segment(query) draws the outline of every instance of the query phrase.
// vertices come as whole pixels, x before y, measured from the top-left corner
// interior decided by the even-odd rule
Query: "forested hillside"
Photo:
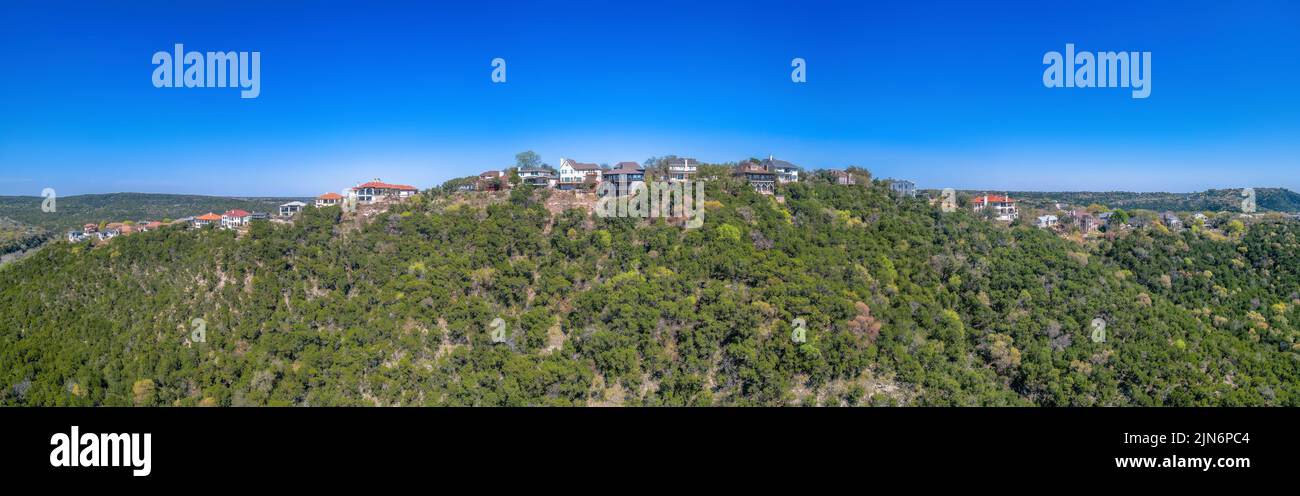
[[[1256,223],[1240,238],[1212,241],[1197,234],[1138,231],[1113,240],[1080,244],[1041,230],[987,222],[966,211],[943,214],[923,200],[893,197],[884,185],[838,186],[818,177],[785,187],[783,204],[728,178],[709,182],[703,228],[683,229],[660,220],[598,218],[581,209],[554,214],[542,204],[549,192],[521,187],[509,193],[427,193],[370,219],[347,217],[336,208],[308,209],[293,226],[257,222],[244,238],[222,230],[169,228],[116,239],[101,245],[59,243],[0,269],[0,405],[744,405],[1300,405],[1298,230],[1295,223]],[[491,322],[500,316],[506,323],[506,343],[493,343]],[[795,318],[807,322],[806,343],[791,340]],[[1096,317],[1107,322],[1102,342],[1091,339]],[[199,318],[206,341],[189,342]]]

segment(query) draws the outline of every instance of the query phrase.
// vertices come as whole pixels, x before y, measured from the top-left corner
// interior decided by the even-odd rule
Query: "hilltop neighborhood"
[[[447,182],[457,192],[501,192],[525,185],[537,188],[595,195],[602,183],[608,185],[605,191],[616,196],[629,195],[633,184],[653,180],[688,181],[697,179],[702,163],[692,158],[671,156],[647,160],[645,164],[629,161],[618,162],[612,166],[561,158],[558,169],[538,162],[533,154],[534,160],[498,170],[488,170],[477,175]],[[990,221],[1033,226],[1065,236],[1098,236],[1135,228],[1158,225],[1165,229],[1180,230],[1188,227],[1226,232],[1236,228],[1230,220],[1251,218],[1259,214],[1235,214],[1228,216],[1199,212],[1183,215],[1168,211],[1159,213],[1113,210],[1100,205],[1078,206],[1056,203],[1045,208],[1030,209],[1031,218],[1023,219],[1021,201],[1005,193],[967,192],[963,203],[967,209]],[[290,201],[279,206],[276,212],[251,212],[235,208],[221,213],[209,212],[170,221],[143,220],[84,225],[82,229],[67,233],[67,240],[74,243],[89,240],[106,241],[121,236],[158,229],[166,225],[200,228],[209,226],[241,232],[254,221],[289,222],[310,204],[302,201]],[[747,184],[760,194],[774,196],[779,203],[784,198],[776,194],[779,186],[800,182],[809,174],[804,168],[771,155],[764,159],[750,158],[725,166],[729,175]],[[310,205],[317,208],[347,205],[362,206],[399,202],[419,194],[419,188],[410,185],[389,183],[376,178],[347,189],[341,193],[329,192],[317,196]],[[836,185],[847,186],[873,181],[867,171],[850,167],[846,170],[820,170],[815,172]],[[910,180],[884,178],[883,183],[899,198],[916,198],[924,193]],[[933,206],[940,206],[943,200],[933,189],[924,198]]]

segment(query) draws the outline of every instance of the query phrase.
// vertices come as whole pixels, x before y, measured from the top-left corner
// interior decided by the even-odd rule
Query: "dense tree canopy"
[[[897,198],[881,182],[841,187],[814,173],[807,181],[781,187],[781,202],[722,175],[708,184],[704,227],[687,230],[658,219],[599,218],[582,209],[549,210],[545,191],[522,187],[508,193],[428,192],[371,218],[345,216],[338,208],[306,209],[293,225],[255,224],[243,237],[223,230],[167,228],[99,244],[59,242],[0,270],[0,405],[721,405],[1297,405],[1300,281],[1296,223],[1259,223],[1230,240],[1142,229],[1110,241],[1079,243],[1036,229],[984,221],[967,211],[945,214],[921,199]],[[795,319],[805,322],[806,340],[791,339]],[[491,321],[506,322],[505,339],[494,339]],[[1106,322],[1102,340],[1093,339],[1092,320]],[[196,318],[205,332],[195,343]]]

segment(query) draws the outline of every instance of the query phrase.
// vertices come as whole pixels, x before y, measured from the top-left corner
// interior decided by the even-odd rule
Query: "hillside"
[[[462,193],[418,197],[368,220],[344,218],[338,208],[308,209],[294,225],[257,224],[241,239],[230,231],[166,229],[116,239],[98,247],[60,242],[0,270],[0,405],[1072,405],[1300,405],[1298,224],[1256,223],[1242,237],[1213,242],[1191,232],[1138,231],[1117,240],[1079,244],[1037,229],[988,223],[965,211],[943,215],[921,199],[897,199],[881,184],[839,187],[819,178],[783,188],[783,204],[728,178],[708,183],[704,227],[689,231],[657,220],[598,218],[581,209],[554,214],[545,208],[545,192],[525,188],[468,202]],[[792,322],[806,321],[807,342],[792,341]],[[494,343],[492,320],[505,320],[505,343]],[[1095,341],[1090,322],[1104,318],[1106,331]],[[189,342],[198,318],[206,341]]]
[[[173,219],[213,212],[221,212],[232,209],[241,209],[250,211],[273,212],[279,205],[300,198],[233,198],[193,195],[130,193],[82,195],[56,198],[56,212],[44,213],[41,208],[43,197],[0,196],[0,217],[8,218],[23,224],[42,228],[51,231],[59,231],[78,228],[87,223]]]
[[[1013,191],[1008,193],[1013,197],[1041,207],[1056,202],[1081,205],[1101,204],[1113,209],[1189,212],[1237,212],[1241,211],[1242,189],[1223,189],[1189,193],[1083,192],[1035,192]],[[1258,211],[1300,212],[1300,194],[1283,188],[1255,188]],[[971,191],[970,194],[982,194],[984,191]]]

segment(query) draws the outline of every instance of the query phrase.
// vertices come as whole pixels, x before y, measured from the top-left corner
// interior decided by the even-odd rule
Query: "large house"
[[[570,159],[562,158],[559,170],[558,185],[559,189],[573,189],[584,183],[597,183],[601,181],[603,172],[599,165],[592,163],[580,163]]]
[[[305,203],[298,201],[293,201],[279,206],[279,215],[282,217],[289,217],[294,215],[301,211],[306,205]]]
[[[222,216],[210,212],[210,213],[196,217],[193,220],[194,227],[201,227],[222,222]]]
[[[557,182],[556,176],[554,171],[543,168],[519,168],[517,173],[522,182],[537,187],[550,188]]]
[[[746,161],[737,166],[733,171],[732,175],[742,179],[752,186],[756,192],[763,194],[774,194],[777,178],[777,174],[761,164],[751,161]]]
[[[669,180],[680,181],[690,180],[696,174],[697,170],[698,162],[691,158],[686,158],[676,158],[672,159],[667,162],[668,176]]]
[[[483,172],[479,175],[479,179],[476,185],[477,191],[499,191],[509,186],[506,180],[506,175],[501,171],[492,170]]]
[[[907,180],[895,180],[890,182],[890,189],[904,197],[916,197],[916,184]]]
[[[632,184],[638,182],[644,182],[645,178],[645,169],[634,162],[620,162],[618,167],[614,169],[603,173],[604,182],[605,181],[612,185],[612,190],[615,196],[620,196],[627,195],[630,191]]]
[[[973,198],[973,210],[977,212],[985,210],[987,208],[991,210],[996,220],[1010,222],[1018,218],[1017,201],[1008,196],[1002,195],[990,195],[987,194]]]
[[[251,221],[251,214],[246,211],[238,209],[226,211],[220,218],[222,228],[233,229],[245,226]]]
[[[764,168],[775,175],[776,180],[782,183],[790,183],[798,181],[801,168],[787,161],[775,159],[770,154],[769,157],[760,163]]]
[[[406,185],[385,183],[377,180],[361,184],[350,189],[350,194],[354,195],[359,203],[368,204],[383,201],[406,198],[415,194],[418,190],[413,186]]]
[[[337,205],[341,204],[344,199],[342,195],[332,192],[328,192],[317,197],[315,201],[315,207],[320,208]]]
[[[1095,232],[1100,230],[1103,224],[1102,219],[1084,210],[1074,210],[1070,212],[1070,216],[1074,218],[1079,227],[1081,232],[1085,234]]]
[[[1161,220],[1165,225],[1167,227],[1172,230],[1179,230],[1183,228],[1183,222],[1180,217],[1171,211],[1167,211],[1161,214]]]

